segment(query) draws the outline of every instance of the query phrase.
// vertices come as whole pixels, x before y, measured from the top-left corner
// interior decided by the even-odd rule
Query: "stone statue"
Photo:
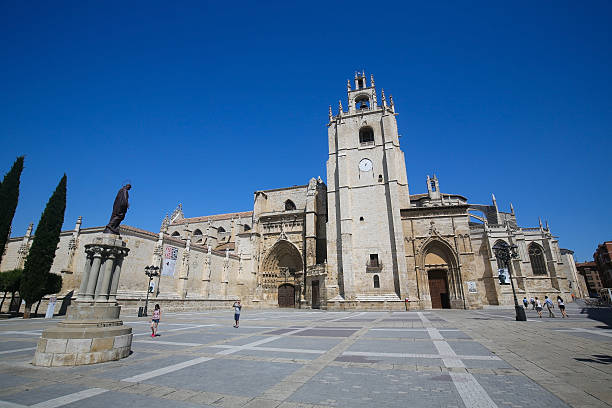
[[[119,226],[121,222],[124,219],[129,206],[128,200],[129,196],[128,192],[131,188],[131,184],[127,184],[118,191],[116,198],[114,202],[112,214],[110,220],[108,224],[103,232],[112,234],[119,235]]]

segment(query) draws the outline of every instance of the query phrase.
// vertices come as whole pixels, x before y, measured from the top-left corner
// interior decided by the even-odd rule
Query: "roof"
[[[235,249],[235,243],[233,242],[229,242],[219,245],[216,247],[215,248],[216,251],[224,251],[227,249],[231,250],[229,251],[234,251]]]
[[[154,237],[158,237],[158,234],[153,232],[142,229],[124,224],[125,225],[120,225],[120,230],[124,230],[134,232],[136,232]]]
[[[264,190],[260,190],[258,191],[267,192],[273,192],[278,191],[295,189],[306,188],[309,186],[307,185],[297,185],[295,186],[288,187],[273,189]]]
[[[594,261],[590,261],[588,262],[576,263],[576,267],[578,268],[585,267],[591,267],[596,268],[597,266],[597,265]]]
[[[236,218],[244,218],[253,216],[253,211],[247,211],[245,212],[238,212],[222,214],[203,216],[199,217],[185,218],[178,220],[169,225],[179,225],[193,223],[211,221],[216,221],[229,219]]]
[[[410,196],[410,200],[418,200],[429,197],[429,193],[423,193],[421,194],[411,194]],[[467,197],[458,194],[444,193],[440,193],[441,196],[445,198],[448,197],[458,197],[463,199],[467,201]]]

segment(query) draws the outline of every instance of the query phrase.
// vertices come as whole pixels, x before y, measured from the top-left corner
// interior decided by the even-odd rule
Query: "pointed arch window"
[[[203,242],[203,235],[201,230],[200,229],[196,229],[193,233],[193,242],[197,244],[199,244]]]
[[[496,257],[497,262],[497,266],[498,270],[506,268],[506,266],[502,260],[500,258]],[[494,246],[500,243],[503,245],[508,245],[505,241],[501,240],[497,240]]]
[[[171,236],[176,238],[180,238],[180,233],[177,231],[176,231],[172,233]]]
[[[360,145],[364,146],[370,145],[374,145],[374,134],[373,129],[369,126],[363,126],[359,131],[359,139]]]
[[[534,275],[547,275],[546,262],[542,247],[535,243],[531,243],[528,247],[529,256],[532,269]]]
[[[225,233],[226,231],[221,225],[218,229],[218,233]]]
[[[296,206],[293,201],[290,200],[286,200],[285,203],[285,211],[291,211],[296,210]]]

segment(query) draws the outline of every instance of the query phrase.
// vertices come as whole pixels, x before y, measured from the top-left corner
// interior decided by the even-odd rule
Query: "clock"
[[[361,171],[366,172],[371,171],[373,166],[371,161],[368,159],[362,159],[359,163],[359,168]]]

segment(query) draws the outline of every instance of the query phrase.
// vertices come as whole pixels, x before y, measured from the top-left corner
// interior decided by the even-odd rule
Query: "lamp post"
[[[527,320],[525,311],[523,306],[519,305],[516,295],[515,289],[513,281],[512,274],[511,259],[518,258],[517,248],[516,244],[511,246],[506,243],[502,241],[498,241],[492,248],[497,258],[501,260],[502,264],[507,266],[508,270],[513,294],[515,307],[516,317],[516,321],[525,321]]]
[[[158,276],[158,273],[159,267],[151,265],[152,266],[146,266],[145,269],[145,273],[148,277],[149,278],[147,286],[147,292],[146,299],[143,316],[147,316],[148,301],[151,283],[154,277]]]

